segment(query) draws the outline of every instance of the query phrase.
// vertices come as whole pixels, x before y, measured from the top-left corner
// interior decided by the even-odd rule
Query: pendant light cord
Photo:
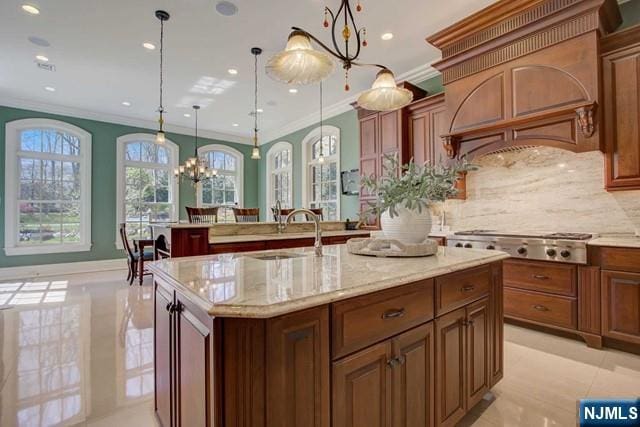
[[[320,156],[322,159],[323,155],[323,84],[321,80],[319,84],[320,88]]]
[[[159,111],[162,116],[163,110],[163,59],[164,49],[163,45],[164,33],[164,20],[161,19],[160,49],[160,100]]]
[[[257,52],[254,56],[254,76],[255,80],[254,89],[254,145],[257,145],[258,121],[258,106],[257,108],[258,102],[258,56]]]
[[[195,108],[195,156],[193,157],[198,157],[198,112],[198,108]]]

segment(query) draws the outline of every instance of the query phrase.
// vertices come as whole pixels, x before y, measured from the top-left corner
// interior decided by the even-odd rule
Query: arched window
[[[149,134],[129,134],[117,138],[117,223],[127,222],[127,233],[130,238],[150,238],[150,231],[148,226],[150,222],[176,221],[178,217],[178,188],[177,181],[172,172],[178,165],[179,148],[176,144],[168,140],[163,144],[155,143],[155,135]],[[119,237],[116,245],[121,246]]]
[[[266,190],[267,198],[267,212],[270,212],[270,208],[274,206],[279,199],[283,208],[289,208],[293,207],[292,170],[293,165],[292,150],[292,145],[287,142],[278,142],[271,147],[267,153],[267,186]]]
[[[324,220],[340,220],[340,212],[339,174],[340,168],[340,129],[333,126],[322,126],[322,140],[320,139],[321,133],[319,127],[311,131],[303,140],[302,146],[303,150],[303,207],[322,208]]]
[[[230,208],[234,206],[241,206],[243,203],[243,184],[244,168],[243,170],[244,156],[239,151],[227,146],[216,144],[202,146],[198,148],[199,157],[207,161],[209,166],[217,171],[217,177],[206,181],[201,185],[198,186],[198,206],[216,206],[225,207],[228,209],[221,209],[218,214],[218,222],[235,222],[233,213]]]
[[[6,123],[5,214],[5,251],[7,255],[19,255],[87,251],[91,249],[91,135],[82,129],[64,122],[46,119],[25,119]]]

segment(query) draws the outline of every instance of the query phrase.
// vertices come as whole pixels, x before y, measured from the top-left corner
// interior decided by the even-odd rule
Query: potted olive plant
[[[433,202],[442,202],[457,194],[456,183],[460,178],[462,174],[476,168],[465,161],[460,161],[448,166],[435,165],[428,163],[421,165],[414,163],[413,158],[407,165],[400,165],[395,156],[385,156],[386,167],[384,176],[377,178],[362,176],[362,185],[372,194],[377,195],[377,199],[369,203],[369,208],[364,214],[374,213],[380,216],[382,230],[386,238],[398,240],[403,243],[419,243],[425,240],[431,230],[432,222],[429,207]]]

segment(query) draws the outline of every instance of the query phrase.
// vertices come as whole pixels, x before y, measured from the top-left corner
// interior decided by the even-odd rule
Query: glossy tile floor
[[[13,308],[0,311],[0,427],[69,425],[135,427],[156,426],[152,406],[153,384],[153,349],[152,296],[149,278],[143,287],[129,287],[124,279],[125,271],[110,272],[28,280],[0,281],[0,307],[7,304]],[[497,426],[575,426],[576,400],[582,397],[621,397],[640,396],[640,356],[609,350],[600,351],[587,348],[583,343],[508,325],[505,330],[505,377],[494,389],[492,395],[482,402],[463,420],[462,425]]]

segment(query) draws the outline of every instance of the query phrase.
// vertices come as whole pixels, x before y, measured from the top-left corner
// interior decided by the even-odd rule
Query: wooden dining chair
[[[233,210],[234,216],[237,223],[248,222],[259,222],[259,208],[235,208],[234,206]]]
[[[309,208],[309,210],[319,217],[320,221],[324,220],[323,219],[323,208]],[[313,220],[308,214],[305,215],[308,222]]]
[[[127,277],[130,287],[136,278],[139,278],[139,285],[142,285],[143,279],[143,275],[152,274],[144,269],[144,265],[145,261],[153,261],[154,256],[152,252],[139,251],[137,245],[133,249],[130,245],[126,232],[126,223],[121,223],[119,227],[119,231],[123,246],[124,249],[127,255],[128,269],[128,275]],[[148,245],[154,242],[145,240],[143,242]]]
[[[189,223],[218,223],[218,213],[219,207],[208,207],[204,208],[190,207],[185,207],[187,212],[188,216]]]
[[[272,210],[274,221],[278,222],[280,218],[278,217],[280,216],[283,221],[284,221],[289,214],[295,210],[293,208],[289,209],[280,209],[280,212],[278,216],[277,208],[272,208]]]

